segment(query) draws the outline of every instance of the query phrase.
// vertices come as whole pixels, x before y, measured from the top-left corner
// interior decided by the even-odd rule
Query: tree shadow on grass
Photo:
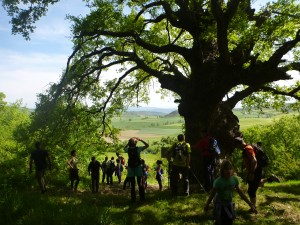
[[[286,197],[270,196],[266,195],[265,197],[266,199],[267,200],[259,205],[264,206],[269,206],[271,203],[276,202],[288,204],[292,202],[296,202],[297,203],[299,202],[299,198],[293,197]]]
[[[273,186],[269,186],[268,189],[275,192],[281,192],[289,194],[300,195],[300,183],[293,183],[289,184],[279,185]]]

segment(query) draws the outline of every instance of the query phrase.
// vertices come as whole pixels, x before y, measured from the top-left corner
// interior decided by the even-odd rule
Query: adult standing
[[[167,151],[168,151],[168,159],[171,165],[171,170],[170,183],[172,195],[173,197],[177,196],[177,191],[179,178],[181,173],[184,183],[184,195],[188,196],[189,194],[189,177],[190,159],[190,155],[191,151],[190,144],[185,142],[185,137],[183,134],[179,134],[177,138],[178,141],[171,146]]]
[[[100,173],[101,165],[99,161],[98,162],[94,156],[91,159],[91,161],[88,166],[88,172],[91,177],[92,192],[95,193],[97,193],[99,189],[99,183]]]
[[[102,171],[102,185],[105,181],[105,179],[107,175],[107,164],[108,158],[106,155],[105,158],[103,162],[102,163],[102,167],[101,165]]]
[[[107,176],[106,183],[110,185],[113,185],[113,175],[115,171],[115,164],[114,157],[111,157],[111,159],[107,161],[107,174],[106,174]]]
[[[71,158],[67,163],[69,166],[69,178],[71,182],[71,190],[76,191],[77,191],[78,185],[80,180],[79,177],[79,170],[77,166],[78,162],[77,156],[76,154],[76,150],[73,150],[69,153],[71,153]],[[75,185],[74,183],[75,181]]]
[[[130,181],[131,185],[131,201],[134,202],[136,201],[135,184],[135,178],[136,176],[137,180],[139,191],[140,200],[143,201],[145,200],[145,190],[141,182],[143,174],[143,170],[141,164],[140,152],[150,147],[148,146],[150,145],[143,140],[139,138],[130,138],[127,145],[125,147],[125,152],[128,153],[128,175],[127,175]],[[137,146],[138,141],[142,142],[145,146]]]
[[[35,168],[35,175],[39,185],[41,192],[41,193],[45,193],[46,189],[44,176],[48,164],[48,166],[51,171],[51,164],[49,155],[48,151],[45,150],[41,148],[41,144],[40,142],[36,142],[35,145],[36,149],[31,153],[29,167],[29,172],[32,173],[32,166],[34,162]]]
[[[206,192],[208,192],[212,189],[213,185],[215,166],[216,166],[217,158],[220,154],[220,150],[217,144],[217,142],[211,135],[207,134],[194,145],[193,148],[200,150],[201,155],[203,160],[201,164],[204,177],[204,187]]]
[[[234,140],[236,147],[241,149],[243,151],[242,156],[243,154],[243,165],[246,170],[247,174],[246,180],[248,184],[248,191],[247,191],[250,198],[251,203],[256,207],[256,193],[261,181],[262,177],[262,169],[263,168],[258,165],[256,157],[254,148],[250,145],[245,142],[243,138],[237,136]]]

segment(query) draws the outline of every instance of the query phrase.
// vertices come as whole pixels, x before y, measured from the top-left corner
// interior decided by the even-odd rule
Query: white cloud
[[[14,102],[17,100],[23,99],[24,104],[29,107],[35,107],[36,95],[43,92],[48,88],[50,83],[57,82],[65,66],[67,56],[65,55],[36,53],[26,54],[3,49],[0,49],[0,58],[3,59],[0,65],[0,69],[1,73],[0,78],[0,92],[5,92],[7,102]]]

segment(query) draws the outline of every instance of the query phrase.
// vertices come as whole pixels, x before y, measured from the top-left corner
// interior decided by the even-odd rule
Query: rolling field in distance
[[[142,138],[147,138],[147,140],[153,140],[168,136],[173,137],[182,132],[182,130],[184,119],[177,114],[179,113],[173,112],[169,114],[156,112],[147,111],[131,112],[132,111],[124,113],[121,117],[113,117],[113,124],[116,128],[120,129],[120,139],[123,140],[129,139],[129,138],[134,136]],[[241,130],[247,129],[256,125],[264,125],[271,124],[275,120],[286,114],[272,110],[265,110],[264,114],[261,114],[256,111],[251,112],[251,114],[246,114],[240,109],[235,109],[234,114],[240,119]]]

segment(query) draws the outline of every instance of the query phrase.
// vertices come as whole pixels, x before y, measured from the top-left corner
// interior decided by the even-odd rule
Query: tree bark
[[[233,138],[240,135],[239,125],[239,121],[237,117],[233,114],[232,109],[224,104],[216,104],[204,105],[208,103],[206,102],[203,104],[200,103],[196,104],[190,102],[194,100],[191,100],[187,103],[182,101],[179,106],[179,114],[184,117],[185,123],[185,131],[186,141],[191,144],[192,151],[191,156],[191,171],[190,178],[193,183],[197,182],[196,178],[202,182],[203,182],[203,173],[201,165],[202,163],[202,158],[200,150],[193,147],[196,143],[208,133],[216,139],[221,150],[221,157],[232,153],[234,149],[233,142]]]

